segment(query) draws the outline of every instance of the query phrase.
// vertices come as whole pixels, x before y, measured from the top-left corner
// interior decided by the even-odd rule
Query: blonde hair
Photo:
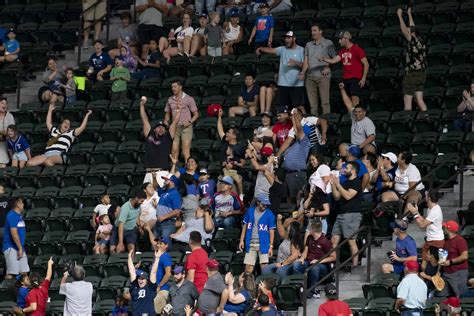
[[[209,17],[211,21],[216,17],[220,16],[220,13],[218,12],[211,12],[210,14],[209,12]]]

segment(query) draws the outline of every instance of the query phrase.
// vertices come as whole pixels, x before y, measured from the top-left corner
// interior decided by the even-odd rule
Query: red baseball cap
[[[222,108],[223,107],[219,104],[212,104],[207,107],[207,116],[209,117],[213,117],[217,116],[219,112]]]
[[[459,224],[455,221],[451,220],[444,223],[443,222],[443,227],[445,227],[452,232],[458,232],[459,228]]]
[[[273,153],[273,149],[270,147],[266,146],[261,149],[261,154],[264,156],[271,156]]]
[[[455,297],[450,297],[442,302],[443,304],[448,305],[454,308],[459,308],[461,303],[459,298]]]
[[[207,262],[207,267],[212,270],[217,270],[219,267],[219,262],[217,260],[213,259],[212,259]]]
[[[418,271],[419,267],[418,262],[415,260],[409,260],[404,263],[404,264],[407,269],[411,271]]]

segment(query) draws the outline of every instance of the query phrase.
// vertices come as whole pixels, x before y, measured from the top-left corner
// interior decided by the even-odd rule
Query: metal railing
[[[370,282],[371,260],[372,234],[370,226],[362,226],[354,233],[348,238],[344,240],[335,247],[330,250],[326,255],[319,259],[319,261],[329,257],[332,253],[336,252],[335,268],[322,278],[315,284],[308,288],[308,274],[311,269],[318,263],[312,265],[307,268],[304,274],[304,279],[302,295],[303,315],[307,316],[307,297],[309,293],[322,284],[334,276],[336,285],[337,293],[339,293],[339,274],[340,270],[346,266],[355,256],[360,256],[367,248],[367,282]],[[360,234],[360,233],[367,230],[367,242],[360,248],[356,254],[351,254],[351,257],[350,257],[341,263],[340,260],[340,251],[342,247],[348,243],[348,241]]]
[[[84,33],[84,31],[89,30],[94,26],[96,22],[105,18],[106,30],[106,43],[108,43],[109,39],[110,24],[109,21],[109,1],[105,0],[106,6],[106,12],[103,16],[98,19],[86,22],[92,22],[84,29],[84,14],[91,10],[96,8],[100,3],[101,5],[102,0],[97,0],[93,5],[82,11],[80,15],[80,25],[78,37],[78,47],[77,64],[79,65],[81,61],[82,45],[83,41],[82,37]]]

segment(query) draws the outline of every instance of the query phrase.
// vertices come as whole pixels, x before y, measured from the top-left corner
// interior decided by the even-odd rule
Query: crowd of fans
[[[131,286],[117,301],[116,316],[128,313],[123,301],[130,300],[132,314],[161,314],[190,315],[195,311],[205,315],[240,315],[255,308],[260,315],[276,315],[276,303],[272,295],[273,285],[268,279],[256,284],[256,276],[274,273],[282,277],[294,274],[308,273],[308,289],[331,271],[335,253],[325,256],[343,240],[347,238],[353,258],[351,268],[359,266],[357,233],[362,222],[361,203],[367,201],[378,203],[403,200],[405,211],[413,214],[415,223],[426,231],[421,269],[416,261],[416,243],[407,233],[407,221],[399,219],[391,224],[396,238],[396,247],[382,267],[384,273],[406,274],[398,288],[396,308],[406,312],[422,312],[427,296],[468,296],[467,243],[458,233],[459,227],[455,221],[444,222],[436,191],[426,191],[410,151],[382,153],[376,141],[376,129],[361,99],[370,67],[364,49],[356,44],[350,32],[342,31],[338,36],[341,48],[338,52],[331,40],[324,38],[323,26],[316,24],[311,27],[312,40],[304,47],[298,46],[294,31],[286,32],[283,46],[273,47],[274,23],[272,13],[291,9],[291,1],[256,2],[251,4],[216,5],[213,1],[186,1],[178,6],[156,0],[138,0],[136,6],[138,26],[132,24],[130,12],[122,14],[117,48],[105,52],[96,30],[87,76],[91,82],[113,80],[110,93],[111,101],[127,98],[128,80],[160,77],[162,68],[175,56],[209,55],[213,58],[234,53],[234,45],[242,41],[244,28],[238,23],[241,12],[259,12],[248,42],[258,54],[272,54],[279,57],[279,72],[275,84],[259,87],[255,82],[255,74],[248,72],[237,103],[228,110],[228,117],[261,115],[261,126],[255,129],[254,137],[246,143],[237,127],[224,128],[222,106],[216,106],[208,113],[217,116],[216,130],[220,143],[220,176],[214,175],[190,154],[194,127],[200,116],[193,96],[184,93],[182,81],[173,81],[163,120],[152,124],[148,118],[147,97],[141,97],[139,106],[145,141],[143,162],[146,172],[143,187],[134,191],[129,201],[122,205],[111,204],[109,195],[102,195],[91,219],[91,227],[96,230],[94,254],[127,253]],[[76,129],[67,118],[55,127],[52,114],[58,104],[72,105],[77,98],[73,69],[60,69],[51,58],[43,78],[45,85],[38,94],[41,100],[49,104],[45,124],[50,136],[43,155],[31,156],[29,140],[16,129],[14,117],[7,109],[7,99],[0,98],[0,164],[16,167],[63,165],[75,140],[87,127],[90,110]],[[415,26],[410,9],[405,13],[400,9],[397,13],[407,46],[405,75],[403,86],[405,110],[411,110],[413,99],[421,111],[427,110],[423,97],[426,63],[426,47]],[[3,249],[10,278],[30,272],[25,249],[26,230],[22,215],[25,211],[22,199],[14,198],[4,224]],[[350,141],[332,149],[328,142],[329,122],[321,116],[330,112],[331,65],[340,62],[343,67],[343,81],[337,86],[352,122]],[[219,230],[240,230],[238,250],[244,253],[245,271],[239,275],[218,273],[223,264],[209,257],[212,241]],[[50,260],[45,281],[21,276],[20,295],[26,301],[14,311],[19,314],[43,315],[54,262]],[[61,281],[61,293],[66,294],[65,314],[90,314],[91,302],[88,297],[92,289],[84,279],[84,270],[78,265],[72,271],[74,282],[67,284],[68,271]],[[472,131],[472,121],[467,113],[474,109],[472,89],[464,91],[458,111],[464,115],[455,121],[455,129]],[[346,316],[347,306],[333,299],[338,293],[329,285],[325,290],[329,301],[320,308],[337,309]],[[170,248],[191,251],[183,266],[173,264],[168,252]],[[181,15],[183,24],[171,30],[163,28],[162,17],[168,14]],[[135,253],[151,251],[156,255],[150,268],[134,262]],[[14,45],[14,32],[9,31],[4,60],[11,60],[20,49]],[[256,177],[248,190],[244,185],[244,170],[249,163]],[[282,201],[294,205],[295,212],[289,217],[279,211]],[[199,16],[199,27],[192,28],[190,8]],[[426,218],[420,215],[419,207],[426,204],[429,209]],[[435,276],[442,276],[444,287],[438,286]],[[136,249],[140,241],[145,241],[148,248]],[[319,289],[314,289],[308,296],[319,297]],[[337,150],[337,159],[330,157]],[[82,298],[73,297],[80,291]]]

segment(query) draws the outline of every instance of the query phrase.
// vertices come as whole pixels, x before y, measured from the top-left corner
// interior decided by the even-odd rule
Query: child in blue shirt
[[[26,275],[18,275],[17,278],[18,295],[17,296],[17,306],[23,309],[24,308],[26,307],[26,298],[29,292],[28,288],[30,285],[29,277]]]
[[[250,46],[255,36],[255,48],[264,47],[271,47],[273,37],[274,27],[274,22],[273,17],[269,15],[269,5],[266,3],[262,3],[259,7],[260,14],[255,21],[255,25],[252,30],[248,43]]]
[[[128,307],[124,306],[124,298],[121,296],[117,296],[115,299],[115,305],[111,312],[112,312],[112,316],[128,316]]]
[[[211,179],[206,168],[202,168],[199,173],[199,195],[201,199],[205,198],[210,199],[213,197],[216,191],[216,184],[215,180]]]
[[[12,162],[12,167],[22,168],[26,165],[27,161],[31,159],[30,146],[25,136],[19,133],[15,125],[9,125],[7,128],[7,147],[9,156]]]
[[[0,62],[11,62],[15,61],[18,57],[18,55],[20,52],[20,43],[15,39],[16,35],[13,29],[10,29],[7,34],[7,36],[8,40],[4,42],[2,47],[0,47],[0,50],[4,51],[4,56],[0,56]]]

